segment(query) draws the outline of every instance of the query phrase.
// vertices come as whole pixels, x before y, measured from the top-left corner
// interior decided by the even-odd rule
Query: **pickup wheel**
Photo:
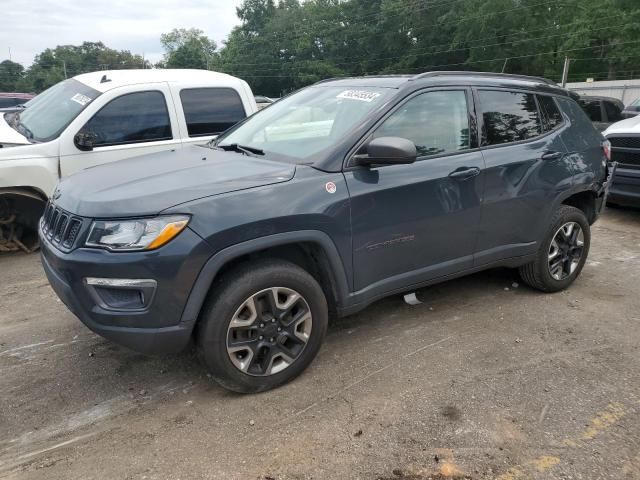
[[[295,264],[281,260],[265,260],[258,263],[242,265],[224,276],[211,291],[199,323],[197,338],[199,356],[214,379],[224,388],[241,393],[256,393],[277,387],[295,378],[309,365],[318,352],[326,332],[328,321],[327,301],[320,285],[310,274]]]
[[[546,292],[556,292],[567,288],[579,275],[586,261],[590,246],[590,225],[585,215],[580,209],[570,206],[562,205],[553,216],[549,229],[539,249],[535,260],[519,269],[520,275],[524,282],[536,289]]]

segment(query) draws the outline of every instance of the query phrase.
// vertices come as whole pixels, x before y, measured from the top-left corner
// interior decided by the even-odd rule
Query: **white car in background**
[[[23,111],[0,115],[0,250],[31,249],[35,244],[34,233],[45,204],[60,178],[89,167],[145,154],[178,149],[194,144],[206,143],[231,126],[258,111],[253,93],[245,81],[226,74],[202,70],[125,70],[103,71],[83,74],[61,82],[35,97]]]

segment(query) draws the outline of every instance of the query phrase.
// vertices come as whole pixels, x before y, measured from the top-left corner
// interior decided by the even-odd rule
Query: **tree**
[[[559,82],[565,55],[574,59],[569,79],[582,80],[591,75],[599,79],[629,78],[640,73],[640,1],[631,0],[425,0],[246,0],[237,10],[242,24],[234,29],[220,52],[220,69],[246,79],[256,91],[269,95],[278,95],[330,76],[394,73],[416,73],[432,70],[478,70],[547,76]]]
[[[18,90],[17,86],[22,77],[24,72],[24,67],[20,64],[9,60],[0,61],[0,91],[9,92],[14,92]]]
[[[151,68],[150,63],[146,61],[139,55],[134,55],[126,50],[118,51],[107,47],[101,42],[85,42],[78,46],[70,45],[60,46],[46,49],[35,57],[34,62],[25,73],[18,84],[21,90],[28,91],[40,92],[60,81],[79,74],[98,70],[144,68]]]
[[[164,61],[157,65],[158,67],[177,68],[187,68],[210,69],[216,64],[217,57],[216,52],[217,45],[214,41],[206,36],[202,30],[192,28],[190,29],[175,29],[168,33],[162,34],[160,40],[165,52]]]

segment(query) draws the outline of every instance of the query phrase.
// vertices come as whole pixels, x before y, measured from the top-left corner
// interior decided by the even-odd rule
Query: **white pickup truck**
[[[178,149],[191,144],[207,142],[234,124],[258,111],[253,94],[246,81],[221,73],[201,70],[114,70],[83,74],[59,83],[28,102],[27,107],[17,114],[0,114],[0,251],[17,249],[32,250],[37,244],[35,229],[45,204],[60,178],[92,166],[150,153]]]

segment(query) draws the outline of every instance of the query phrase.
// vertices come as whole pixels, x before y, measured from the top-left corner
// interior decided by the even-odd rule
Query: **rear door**
[[[533,253],[542,231],[546,227],[554,199],[572,184],[572,166],[560,134],[569,124],[561,113],[553,96],[536,94],[526,91],[498,89],[477,89],[475,93],[479,104],[482,138],[482,151],[486,165],[482,219],[475,262],[476,266],[507,258]]]
[[[449,88],[441,90],[430,90],[417,93],[405,100],[381,122],[363,142],[364,146],[373,138],[387,136],[406,138],[415,143],[420,155],[414,164],[346,168],[345,176],[351,200],[354,276],[356,290],[369,289],[387,291],[470,268],[480,219],[483,160],[478,148],[471,91],[464,88]]]

